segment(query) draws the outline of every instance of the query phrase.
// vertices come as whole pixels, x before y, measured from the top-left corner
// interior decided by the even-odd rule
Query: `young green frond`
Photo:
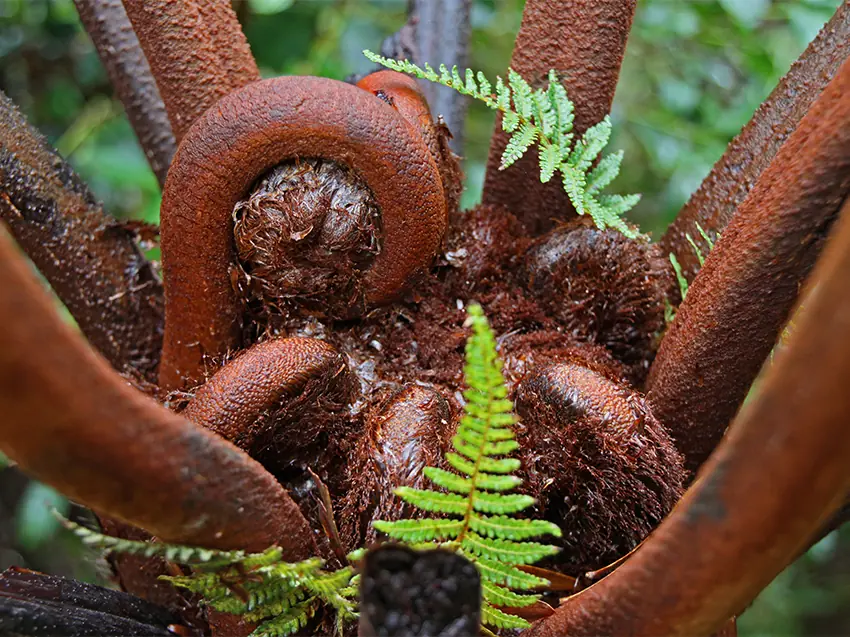
[[[336,610],[338,622],[357,619],[356,588],[352,594],[354,570],[350,565],[331,572],[323,570],[324,562],[317,557],[294,563],[284,562],[279,547],[271,547],[262,553],[248,554],[241,551],[222,551],[159,543],[131,541],[107,536],[64,519],[64,524],[86,544],[108,551],[155,557],[193,566],[195,572],[185,576],[161,577],[174,585],[199,595],[202,603],[218,611],[242,615],[248,621],[260,623],[252,635],[280,637],[291,634],[304,626],[323,604]]]
[[[467,342],[464,375],[466,384],[464,413],[452,442],[455,452],[445,455],[449,465],[458,473],[435,467],[424,468],[424,475],[442,491],[401,487],[395,493],[408,503],[422,510],[442,514],[447,517],[373,522],[376,529],[397,540],[413,545],[427,542],[457,551],[475,563],[481,574],[483,589],[482,622],[494,628],[521,628],[529,625],[525,620],[498,609],[530,605],[537,601],[538,595],[521,594],[509,589],[527,590],[547,585],[546,580],[525,573],[516,566],[533,563],[558,551],[556,547],[527,540],[544,535],[561,536],[560,527],[547,521],[509,517],[529,507],[535,501],[530,496],[508,492],[517,487],[522,481],[511,473],[519,468],[519,460],[503,457],[517,449],[513,428],[516,422],[497,351],[495,337],[479,305],[469,305],[469,320],[473,333]],[[512,75],[510,80],[519,109],[534,94]]]
[[[363,53],[368,59],[385,67],[446,86],[481,102],[502,114],[502,129],[510,135],[501,158],[500,170],[507,169],[523,156],[532,145],[537,145],[541,182],[548,183],[557,172],[561,173],[563,187],[578,215],[589,214],[599,229],[612,228],[633,239],[637,232],[620,218],[640,200],[639,195],[620,196],[600,194],[618,174],[622,160],[622,152],[599,160],[600,154],[610,139],[611,125],[609,116],[587,130],[579,140],[574,140],[574,105],[554,71],[550,70],[546,88],[533,89],[514,69],[508,69],[507,83],[500,77],[496,78],[495,89],[482,73],[467,69],[462,73],[455,67],[450,70],[441,65],[439,75],[427,64],[422,68],[406,60],[389,59],[367,50]]]

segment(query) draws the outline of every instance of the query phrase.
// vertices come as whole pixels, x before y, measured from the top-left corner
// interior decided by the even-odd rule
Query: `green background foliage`
[[[616,184],[617,192],[642,192],[644,197],[629,217],[657,238],[737,132],[842,0],[640,0],[613,110],[614,134],[610,149],[625,149],[622,173]],[[0,86],[67,157],[115,216],[157,221],[159,200],[158,187],[113,96],[100,63],[78,21],[72,0],[0,0]],[[235,4],[264,75],[315,74],[339,78],[371,67],[359,51],[378,48],[382,38],[397,29],[404,20],[406,0],[238,0]],[[813,635],[850,634],[850,569],[850,531],[829,536],[777,579],[740,621],[741,635]],[[69,555],[67,538],[57,537],[52,517],[42,515],[45,505],[57,501],[54,493],[26,483],[12,468],[0,473],[0,567],[15,563],[91,578],[95,569]],[[506,72],[524,1],[520,0],[474,0],[471,67],[493,77]],[[483,105],[472,103],[469,112],[465,158],[467,185],[463,200],[468,207],[478,201],[494,115]]]

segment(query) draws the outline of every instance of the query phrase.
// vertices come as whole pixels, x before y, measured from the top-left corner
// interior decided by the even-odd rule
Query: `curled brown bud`
[[[180,389],[202,380],[204,357],[217,357],[240,345],[242,301],[233,286],[235,259],[232,216],[235,205],[247,196],[252,186],[278,164],[299,158],[321,158],[350,167],[368,185],[381,211],[381,248],[363,275],[362,294],[349,308],[350,315],[395,298],[412,279],[427,268],[441,245],[448,220],[441,178],[427,145],[395,110],[363,89],[323,78],[281,77],[253,83],[223,98],[193,125],[178,149],[163,194],[162,221],[162,256],[166,290],[166,323],[160,381],[167,389]]]
[[[539,367],[527,375],[516,390],[516,409],[522,420],[517,436],[521,446],[524,487],[537,501],[537,514],[560,525],[565,533],[560,540],[563,550],[554,560],[555,565],[570,573],[597,568],[613,561],[631,550],[662,520],[682,493],[684,472],[681,458],[664,430],[654,417],[642,395],[595,372],[575,364],[557,363]]]
[[[530,247],[525,258],[524,277],[528,289],[535,293],[540,303],[570,332],[607,347],[617,359],[629,366],[633,381],[643,381],[655,352],[656,336],[664,327],[664,292],[669,282],[668,266],[656,247],[645,240],[632,240],[613,230],[598,230],[589,219],[581,218],[552,231]]]
[[[314,397],[318,394],[340,393],[347,397],[351,384],[344,358],[334,347],[324,341],[308,338],[282,338],[263,342],[253,346],[225,365],[200,388],[182,414],[191,421],[203,425],[246,450],[252,451],[256,440],[275,433],[269,430],[279,423],[277,416],[289,406],[282,403],[307,395]],[[305,424],[299,435],[288,435],[289,439],[312,441],[317,432]]]
[[[376,534],[370,525],[373,520],[396,520],[414,515],[414,511],[399,501],[392,491],[399,486],[426,487],[423,467],[440,465],[449,444],[451,411],[445,399],[435,390],[415,385],[408,385],[392,396],[377,412],[368,418],[365,431],[356,449],[353,460],[348,467],[348,490],[341,506],[342,537],[350,549],[375,540]]]
[[[287,162],[278,166],[263,178],[247,199],[239,202],[233,212],[235,242],[243,277],[243,285],[253,314],[263,322],[304,308],[327,315],[345,315],[363,294],[362,285],[363,273],[380,250],[380,211],[369,187],[351,169],[326,160],[314,159]]]

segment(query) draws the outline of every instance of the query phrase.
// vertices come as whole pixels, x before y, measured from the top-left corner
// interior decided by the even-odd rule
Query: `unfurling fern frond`
[[[561,173],[563,187],[578,214],[589,214],[599,229],[612,228],[633,239],[637,233],[623,221],[622,215],[639,202],[640,195],[603,195],[600,191],[609,185],[618,174],[623,153],[616,153],[596,162],[611,136],[611,122],[608,116],[585,132],[581,139],[574,139],[574,106],[554,71],[550,71],[546,89],[534,89],[516,72],[509,68],[507,83],[500,77],[496,78],[495,89],[482,73],[466,69],[462,75],[456,67],[450,70],[441,64],[439,75],[428,63],[421,67],[406,60],[396,60],[384,57],[367,50],[363,55],[377,64],[452,88],[461,94],[469,96],[502,113],[502,129],[511,135],[501,158],[500,169],[504,170],[520,159],[533,144],[538,145],[541,182],[549,182],[557,171]]]
[[[219,611],[241,615],[251,622],[260,622],[253,637],[280,637],[294,633],[308,622],[323,604],[337,611],[338,625],[357,619],[355,569],[349,565],[332,572],[323,570],[324,562],[317,557],[291,564],[283,561],[281,548],[272,547],[261,553],[251,554],[240,551],[222,551],[159,543],[132,541],[108,536],[63,519],[64,524],[87,545],[113,552],[155,557],[193,566],[193,573],[185,576],[161,577],[176,586],[200,595],[204,604]],[[348,559],[355,561],[358,556],[351,554]]]
[[[408,503],[420,509],[453,517],[374,522],[375,528],[393,538],[409,544],[427,542],[457,551],[475,563],[481,575],[483,597],[482,622],[494,628],[521,628],[529,625],[525,620],[498,609],[532,605],[540,596],[517,593],[511,590],[528,590],[549,584],[546,580],[523,572],[518,566],[535,562],[558,551],[557,547],[526,541],[530,538],[545,535],[561,536],[560,528],[549,521],[514,518],[509,516],[523,510],[535,502],[530,496],[508,493],[522,482],[511,473],[519,469],[519,460],[505,456],[518,448],[512,428],[516,421],[502,371],[502,363],[497,355],[495,338],[479,305],[469,305],[469,318],[472,334],[467,343],[464,373],[466,385],[464,413],[452,442],[456,453],[448,453],[446,459],[457,473],[429,466],[424,471],[425,476],[444,491],[400,487],[395,493]],[[522,86],[521,101],[529,97]]]

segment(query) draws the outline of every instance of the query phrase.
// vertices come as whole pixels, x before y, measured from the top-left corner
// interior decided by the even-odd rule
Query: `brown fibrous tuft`
[[[382,402],[366,417],[365,428],[347,467],[346,491],[341,504],[341,533],[348,551],[377,540],[377,534],[371,523],[374,519],[391,521],[424,514],[397,499],[393,492],[398,487],[426,488],[428,483],[423,473],[425,466],[445,466],[444,455],[450,448],[450,437],[453,432],[451,408],[444,397],[434,389],[413,385],[407,385]]]
[[[380,210],[370,189],[355,172],[334,162],[320,159],[300,159],[282,163],[261,178],[248,197],[236,204],[233,213],[235,242],[239,263],[240,287],[253,317],[267,323],[294,313],[336,317],[348,315],[353,308],[362,302],[361,275],[381,248]]]
[[[516,389],[516,408],[521,420],[517,433],[522,463],[523,489],[536,499],[536,509],[531,517],[543,517],[561,526],[565,535],[557,541],[563,549],[549,564],[559,570],[575,575],[607,565],[631,550],[659,524],[682,494],[685,474],[682,458],[641,394],[579,364],[562,362],[538,367],[527,375]]]
[[[669,268],[659,249],[645,238],[629,239],[614,229],[598,230],[588,218],[579,218],[547,234],[529,248],[525,258],[523,273],[525,284],[549,313],[556,317],[563,328],[609,349],[618,360],[630,367],[630,380],[639,385],[645,377],[655,352],[657,336],[664,328],[664,306],[669,276]]]

